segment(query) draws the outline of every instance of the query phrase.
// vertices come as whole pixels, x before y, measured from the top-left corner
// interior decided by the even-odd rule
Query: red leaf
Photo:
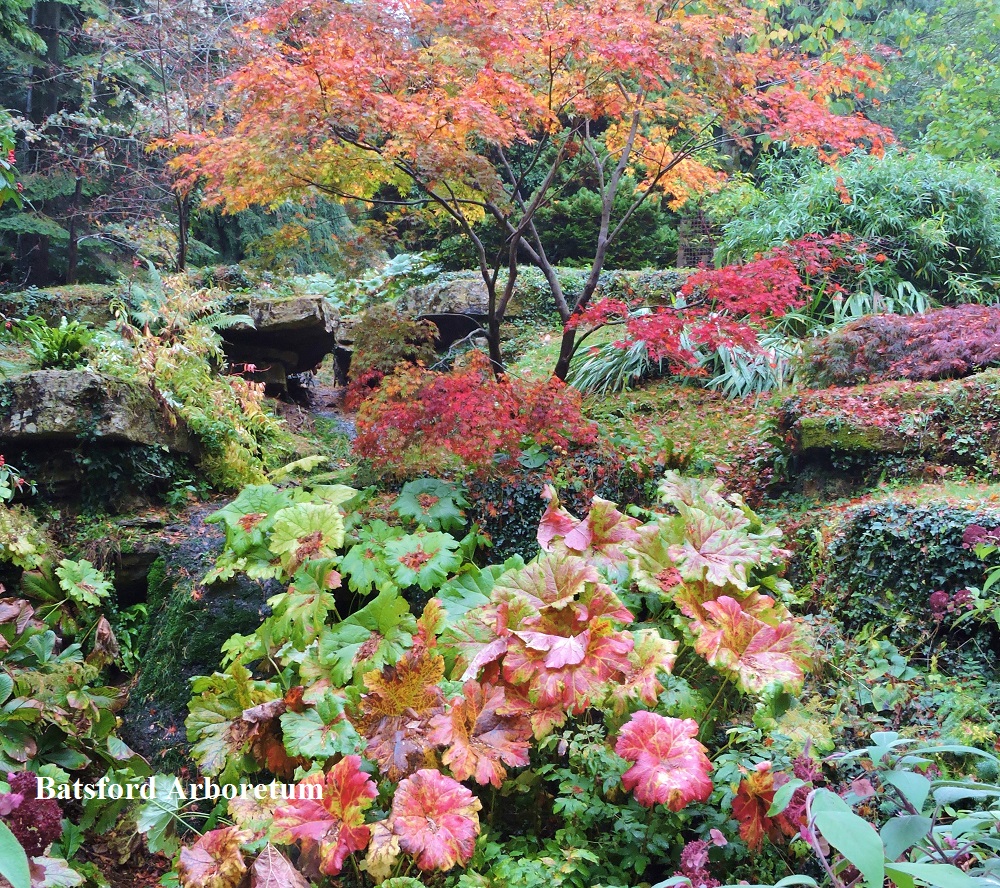
[[[693,801],[706,801],[712,790],[712,783],[708,776],[712,768],[704,746],[695,739],[699,725],[692,719],[667,718],[647,711],[638,711],[622,729],[614,750],[619,755],[635,764],[623,774],[622,782],[626,789],[633,790],[637,801],[649,808],[658,803],[667,805],[670,810],[678,811]]]
[[[361,758],[352,754],[339,761],[328,774],[313,774],[302,780],[298,787],[321,787],[322,797],[317,800],[299,797],[304,794],[300,788],[296,793],[297,797],[275,811],[274,820],[274,840],[281,843],[300,842],[305,853],[318,853],[320,872],[333,876],[340,872],[348,855],[353,852],[363,850],[370,840],[370,828],[364,824],[364,811],[378,794],[374,780],[360,770]]]
[[[473,853],[480,826],[478,812],[482,805],[472,792],[453,779],[431,769],[422,769],[399,783],[393,800],[392,811],[393,832],[399,837],[400,847],[409,854],[413,855],[420,869],[447,871],[457,864],[467,864]]]
[[[448,713],[435,716],[431,721],[431,732],[428,737],[429,742],[448,747],[441,758],[458,780],[473,778],[480,784],[491,784],[499,789],[506,774],[503,764],[519,767],[529,764],[528,747],[532,732],[527,717],[500,714],[506,700],[503,687],[485,686],[469,680],[463,687],[464,696],[453,699]]]
[[[741,783],[732,804],[733,814],[740,824],[740,834],[752,851],[758,851],[762,845],[764,837],[768,836],[772,842],[777,840],[780,834],[777,824],[766,814],[773,802],[775,791],[774,778],[768,761],[758,765],[756,770],[745,778]]]

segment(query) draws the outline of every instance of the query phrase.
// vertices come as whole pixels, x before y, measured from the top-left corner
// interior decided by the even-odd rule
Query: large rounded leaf
[[[693,801],[706,801],[712,790],[712,783],[708,776],[712,768],[704,746],[696,740],[699,725],[692,719],[667,718],[647,711],[638,711],[622,729],[615,747],[616,753],[635,764],[621,778],[626,789],[633,790],[637,801],[649,808],[658,803],[665,804],[673,811],[678,811]]]
[[[399,783],[393,801],[392,811],[393,831],[398,837],[402,850],[413,856],[420,869],[447,871],[457,864],[466,864],[472,856],[480,826],[478,813],[482,804],[465,786],[433,769],[423,769]]]

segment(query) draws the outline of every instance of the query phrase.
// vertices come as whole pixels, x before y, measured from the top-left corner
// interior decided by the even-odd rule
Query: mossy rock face
[[[798,457],[815,458],[843,453],[858,455],[871,454],[873,465],[884,455],[920,457],[947,465],[977,465],[984,468],[995,467],[1000,460],[1000,372],[994,369],[964,379],[916,383],[890,382],[845,389],[809,390],[784,402],[780,412],[781,426],[791,440],[793,454]]]
[[[805,416],[799,419],[797,445],[802,452],[822,450],[866,451],[876,453],[898,453],[904,451],[910,443],[905,436],[891,429],[886,429],[875,426],[860,426],[845,422],[840,422]]]
[[[8,294],[0,298],[0,309],[5,315],[22,318],[32,314],[42,317],[51,324],[57,324],[62,316],[99,328],[114,319],[110,306],[114,297],[120,294],[122,287],[112,284],[77,284],[39,289],[31,289]]]
[[[183,422],[171,411],[156,401],[150,389],[87,369],[79,370],[41,370],[15,376],[0,383],[0,445],[26,446],[41,442],[68,441],[102,439],[108,442],[166,447],[176,452],[192,453],[197,445]]]
[[[221,549],[223,534],[213,525],[205,525],[204,517],[215,509],[203,507],[191,513],[187,524],[168,527],[164,536],[177,542],[153,565],[149,573],[148,622],[141,643],[140,666],[124,712],[122,736],[155,766],[176,767],[186,758],[188,749],[184,724],[190,692],[190,679],[220,669],[222,644],[234,633],[251,634],[259,625],[267,612],[267,599],[282,589],[275,581],[257,582],[241,577],[204,588],[200,582]]]
[[[889,500],[862,504],[845,512],[835,525],[827,528],[817,592],[819,599],[850,633],[872,625],[877,637],[889,638],[902,650],[912,652],[914,656],[935,656],[944,670],[965,668],[961,658],[973,654],[977,667],[995,671],[998,667],[997,637],[990,629],[972,624],[956,629],[952,627],[957,611],[936,619],[929,597],[938,590],[952,596],[971,586],[981,586],[988,565],[962,542],[966,528],[975,523],[990,529],[1000,527],[1000,508],[984,508],[978,503],[911,503]]]

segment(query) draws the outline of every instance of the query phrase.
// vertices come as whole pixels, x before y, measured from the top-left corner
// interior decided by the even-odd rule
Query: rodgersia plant
[[[799,686],[808,660],[803,634],[783,602],[788,586],[777,577],[784,554],[777,532],[715,484],[669,474],[660,489],[665,508],[640,521],[597,497],[583,519],[561,507],[553,489],[538,531],[539,557],[483,567],[476,563],[475,532],[460,540],[443,530],[407,529],[358,519],[349,489],[253,487],[216,516],[227,527],[227,546],[209,579],[241,570],[290,582],[289,590],[271,599],[272,613],[253,636],[230,639],[225,671],[196,679],[187,730],[202,771],[226,782],[263,772],[321,787],[321,801],[290,801],[265,810],[230,806],[239,834],[216,829],[198,840],[236,879],[262,841],[297,849],[297,866],[308,879],[350,871],[366,885],[411,873],[436,882],[439,873],[470,867],[460,883],[472,886],[515,877],[505,847],[544,874],[550,851],[544,836],[514,840],[502,805],[564,823],[564,839],[580,850],[578,864],[599,879],[625,879],[651,868],[670,871],[669,847],[713,792],[710,728],[722,705]],[[708,681],[716,709],[692,690],[697,718],[679,714],[664,686],[686,684],[670,674],[682,658],[691,681]],[[615,845],[602,857],[585,850],[616,820],[645,850],[631,855]],[[291,520],[307,504],[318,510],[314,524]],[[418,519],[432,512],[401,499],[402,511]],[[197,885],[182,860],[181,885]],[[409,602],[427,600],[417,617]]]

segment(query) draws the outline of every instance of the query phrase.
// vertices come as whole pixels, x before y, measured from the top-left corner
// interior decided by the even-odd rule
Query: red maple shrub
[[[701,359],[701,348],[738,347],[751,351],[758,351],[757,330],[805,304],[807,297],[815,304],[844,295],[872,263],[881,264],[882,255],[869,256],[870,246],[843,233],[823,236],[814,234],[787,243],[751,261],[715,269],[701,268],[688,277],[673,304],[650,306],[645,313],[637,313],[633,306],[620,299],[603,299],[571,318],[566,327],[590,330],[609,324],[625,324],[627,335],[614,345],[623,349],[643,340],[653,361],[664,362],[671,372],[698,376],[705,372]]]
[[[418,468],[422,472],[472,471],[481,473],[520,456],[526,446],[535,445],[563,450],[594,444],[597,437],[596,425],[583,417],[580,393],[555,378],[535,383],[506,376],[496,378],[486,355],[476,352],[464,367],[448,373],[436,373],[417,367],[406,368],[385,379],[380,388],[361,405],[357,418],[358,436],[354,445],[355,452],[370,461],[376,470],[403,477]]]
[[[810,382],[817,387],[845,386],[899,379],[919,381],[963,377],[1000,363],[1000,306],[964,305],[939,309],[914,316],[892,315],[876,315],[853,322],[822,340],[807,356],[807,371]]]

